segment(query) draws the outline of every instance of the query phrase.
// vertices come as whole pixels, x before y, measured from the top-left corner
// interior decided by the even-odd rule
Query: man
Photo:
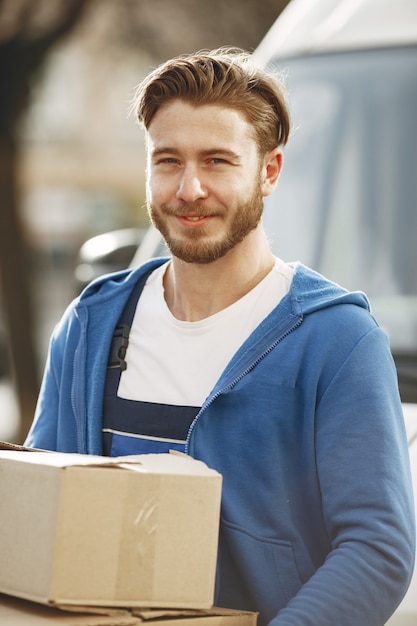
[[[171,249],[172,259],[152,260],[139,268],[98,279],[71,305],[53,335],[35,419],[26,444],[54,450],[116,455],[181,449],[223,474],[223,492],[216,599],[217,605],[260,611],[259,624],[278,626],[382,626],[399,603],[410,581],[414,551],[413,511],[407,448],[395,371],[386,337],[370,314],[366,296],[344,290],[300,264],[288,264],[272,255],[261,222],[263,199],[275,189],[282,165],[281,149],[289,135],[289,117],[282,89],[269,74],[253,67],[247,54],[222,50],[173,59],[152,72],[138,89],[135,107],[147,133],[147,194],[150,217]]]

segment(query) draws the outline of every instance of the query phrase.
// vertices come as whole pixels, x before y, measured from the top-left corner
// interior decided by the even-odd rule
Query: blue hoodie
[[[236,352],[189,429],[186,452],[223,474],[223,488],[215,604],[260,612],[259,626],[383,626],[402,599],[411,578],[415,546],[412,494],[407,445],[395,369],[386,336],[372,317],[364,294],[348,292],[298,263],[289,293]],[[140,268],[111,275],[93,282],[68,309],[53,334],[35,419],[25,445],[53,450],[95,454],[102,453],[101,422],[106,365],[113,331],[134,283],[161,263],[161,259],[151,261]]]

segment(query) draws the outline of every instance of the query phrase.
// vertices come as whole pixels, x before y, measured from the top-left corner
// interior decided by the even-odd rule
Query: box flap
[[[7,450],[35,452],[39,451],[38,449],[25,447],[24,446],[8,442],[0,441],[0,450]]]
[[[133,609],[132,614],[139,617],[145,622],[155,620],[164,620],[170,618],[184,618],[184,619],[196,617],[221,616],[235,616],[239,615],[246,616],[256,616],[259,614],[251,612],[218,607],[213,607],[210,609],[200,609],[202,610],[193,609]]]
[[[110,616],[124,616],[132,614],[130,610],[116,607],[108,607],[90,606],[79,604],[73,605],[52,603],[52,602],[46,605],[48,606],[68,613],[83,614],[101,615]]]
[[[140,472],[177,475],[216,475],[221,476],[214,470],[209,468],[204,462],[196,460],[189,456],[166,453],[162,454],[148,454],[112,457],[73,453],[67,453],[36,450],[37,454],[32,454],[34,449],[26,450],[8,443],[9,447],[0,450],[0,458],[39,465],[46,465],[60,468],[75,467],[92,467],[115,468]]]
[[[132,464],[131,469],[137,471],[142,468],[148,472],[161,474],[166,473],[173,475],[185,475],[189,474],[202,476],[209,475],[211,476],[216,475],[221,476],[218,472],[210,468],[203,462],[185,454],[171,453],[163,454],[146,454],[134,456],[116,457],[113,460],[114,464],[123,467],[126,462]]]
[[[37,454],[33,454],[33,450],[18,450],[11,448],[4,450],[0,450],[0,459],[15,460],[24,463],[39,465],[46,465],[61,468],[72,466],[103,465],[107,464],[107,457],[96,457],[92,455],[84,455],[73,453],[65,453],[45,451],[37,451]]]
[[[33,602],[0,594],[0,624],[7,626],[145,626],[153,623],[158,626],[256,626],[257,614],[245,611],[226,609],[214,607],[208,610],[174,610],[146,609],[133,611],[118,609],[114,610],[94,607],[56,607],[46,606]]]
[[[82,610],[79,612],[69,611],[39,604],[25,600],[11,597],[6,595],[0,594],[0,624],[7,626],[123,626],[139,626],[141,621],[139,618],[135,617],[128,611],[101,611],[89,612]]]

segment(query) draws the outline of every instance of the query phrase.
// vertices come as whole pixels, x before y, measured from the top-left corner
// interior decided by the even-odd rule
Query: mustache
[[[223,215],[225,212],[224,208],[218,207],[210,208],[201,206],[200,204],[188,203],[189,204],[184,204],[179,207],[174,207],[170,205],[165,204],[161,205],[160,210],[166,215],[180,217],[185,217],[191,215],[201,217],[206,217]]]

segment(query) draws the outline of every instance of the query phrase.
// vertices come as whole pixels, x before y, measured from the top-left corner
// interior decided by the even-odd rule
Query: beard
[[[208,228],[203,226],[187,230],[181,238],[172,236],[165,216],[194,214],[201,216],[212,215],[221,218],[229,213],[224,207],[208,209],[198,203],[189,203],[176,210],[168,205],[163,205],[158,209],[149,204],[148,211],[151,221],[163,237],[172,255],[187,263],[208,264],[224,256],[233,248],[244,240],[247,235],[257,227],[261,219],[263,211],[263,196],[261,190],[261,183],[258,181],[250,197],[239,206],[228,229],[223,234],[219,240],[211,241],[208,235]]]

